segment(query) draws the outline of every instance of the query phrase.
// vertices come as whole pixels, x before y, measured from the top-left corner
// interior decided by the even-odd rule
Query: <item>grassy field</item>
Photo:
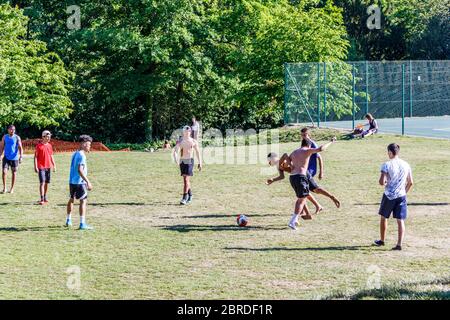
[[[93,153],[88,155],[89,171],[94,187],[90,195],[87,221],[95,227],[94,232],[63,228],[68,189],[69,154],[56,155],[59,172],[54,174],[50,190],[50,205],[42,207],[35,204],[38,199],[37,178],[32,169],[32,157],[27,157],[22,165],[15,194],[0,195],[0,299],[316,299],[360,299],[399,298],[422,299],[449,298],[450,278],[450,141],[388,136],[377,136],[361,141],[339,141],[324,154],[325,177],[321,184],[341,198],[342,206],[339,210],[327,199],[317,196],[326,210],[311,221],[302,222],[297,232],[286,228],[296,198],[287,180],[267,187],[263,182],[275,172],[263,164],[207,164],[193,179],[194,202],[186,208],[178,205],[181,195],[181,182],[178,169],[170,160],[170,153]],[[371,247],[371,242],[378,237],[378,206],[383,190],[377,183],[381,163],[386,160],[386,145],[395,141],[401,145],[401,156],[411,164],[416,183],[409,197],[409,214],[404,252],[389,251],[396,241],[396,223],[390,220],[387,248]],[[249,228],[237,228],[234,217],[242,212],[250,217]],[[280,151],[291,151],[297,144],[281,144]],[[80,281],[77,287],[76,269],[80,271]],[[75,214],[73,224],[78,225],[78,218]]]

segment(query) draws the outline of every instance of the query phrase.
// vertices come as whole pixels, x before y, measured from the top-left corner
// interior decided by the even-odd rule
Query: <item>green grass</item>
[[[265,164],[238,165],[206,164],[202,173],[196,172],[193,182],[194,202],[186,207],[179,206],[182,185],[178,169],[170,160],[170,153],[93,153],[88,155],[89,173],[95,188],[89,195],[88,222],[96,228],[91,233],[63,228],[68,189],[69,154],[59,154],[55,157],[60,171],[54,175],[50,190],[51,205],[43,207],[35,205],[38,195],[37,178],[32,169],[32,158],[26,158],[21,169],[15,194],[0,195],[0,298],[7,299],[302,299],[356,299],[377,298],[448,299],[449,286],[450,166],[450,141],[388,136],[375,136],[365,140],[340,141],[324,153],[325,177],[321,184],[339,197],[343,203],[341,209],[336,209],[331,202],[321,196],[317,197],[326,210],[311,221],[302,222],[297,233],[286,227],[294,204],[294,194],[287,180],[270,186],[264,184],[270,173]],[[396,241],[396,223],[390,220],[386,248],[371,247],[371,242],[378,237],[378,206],[383,190],[377,184],[381,162],[386,160],[386,145],[394,140],[401,145],[401,156],[411,164],[416,182],[408,199],[410,204],[404,252],[389,251]],[[81,285],[79,290],[69,289],[67,283],[73,277],[66,272],[70,266],[80,267]],[[381,288],[373,290],[366,286],[375,269],[379,271]],[[250,216],[249,228],[236,227],[235,218],[240,212]],[[280,151],[288,152],[298,144],[290,143],[280,145]],[[75,214],[74,223],[79,223]]]

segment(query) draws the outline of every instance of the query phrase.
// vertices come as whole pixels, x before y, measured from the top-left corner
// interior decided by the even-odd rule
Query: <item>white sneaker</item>
[[[180,205],[186,205],[187,204],[187,200],[183,198],[180,202]]]
[[[296,227],[295,223],[290,223],[289,222],[288,227],[294,230],[297,230],[297,225]]]

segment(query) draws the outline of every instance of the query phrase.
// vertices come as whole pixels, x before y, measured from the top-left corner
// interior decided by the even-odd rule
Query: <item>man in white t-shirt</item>
[[[405,231],[405,225],[404,221],[407,216],[407,201],[406,196],[413,184],[413,179],[410,165],[405,161],[399,158],[400,145],[393,143],[387,146],[388,154],[390,160],[384,163],[381,167],[381,174],[379,180],[379,184],[386,187],[385,188],[379,211],[379,215],[381,216],[380,225],[380,240],[377,240],[373,243],[378,246],[384,246],[387,226],[387,220],[393,212],[393,218],[397,219],[398,229],[398,241],[396,246],[391,250],[402,250],[402,243]]]

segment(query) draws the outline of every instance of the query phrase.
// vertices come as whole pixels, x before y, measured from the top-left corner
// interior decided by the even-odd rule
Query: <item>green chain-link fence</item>
[[[354,128],[355,121],[363,119],[365,114],[370,112],[378,119],[387,118],[422,117],[450,115],[450,61],[395,61],[383,62],[377,61],[343,62],[291,63],[285,64],[285,123],[313,123],[319,126],[331,121],[351,120]],[[404,120],[402,131],[404,133]]]

